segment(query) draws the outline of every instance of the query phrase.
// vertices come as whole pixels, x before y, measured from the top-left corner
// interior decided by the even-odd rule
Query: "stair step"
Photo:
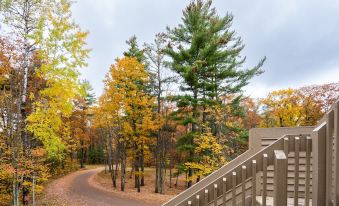
[[[273,206],[273,197],[266,197],[266,205],[269,206]],[[299,198],[298,201],[298,206],[304,206],[305,204],[305,199],[303,198]],[[288,206],[294,206],[294,198],[288,198],[287,200]],[[258,204],[261,205],[262,205],[262,196],[257,196],[256,199]],[[308,205],[312,206],[312,201],[310,198],[310,204]]]

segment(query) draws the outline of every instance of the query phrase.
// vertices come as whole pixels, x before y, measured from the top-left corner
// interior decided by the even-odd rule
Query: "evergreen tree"
[[[128,51],[124,52],[124,56],[128,57],[132,57],[136,58],[139,62],[145,65],[146,61],[146,58],[144,54],[144,51],[140,49],[138,45],[137,38],[134,34],[130,39],[126,41],[126,44],[129,46]]]
[[[171,41],[168,46],[166,52],[171,59],[170,63],[172,70],[180,75],[182,79],[181,90],[181,95],[177,95],[175,99],[179,108],[179,112],[184,110],[185,114],[182,122],[190,128],[189,132],[179,140],[178,148],[188,152],[189,154],[188,162],[194,162],[194,138],[204,131],[204,126],[207,122],[207,115],[206,108],[211,105],[222,103],[220,97],[226,96],[232,94],[238,94],[242,92],[242,88],[247,85],[249,80],[254,76],[262,72],[260,69],[265,59],[263,59],[255,67],[248,69],[241,69],[245,59],[240,54],[244,46],[240,37],[237,37],[231,28],[233,17],[231,14],[221,17],[217,14],[215,8],[212,7],[212,1],[193,0],[183,12],[182,23],[174,28],[168,28],[168,34]],[[192,185],[193,170],[189,167],[188,172],[189,180],[188,187]]]

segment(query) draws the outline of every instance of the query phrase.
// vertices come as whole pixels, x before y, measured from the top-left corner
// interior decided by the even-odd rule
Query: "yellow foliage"
[[[208,128],[206,132],[201,134],[194,139],[194,143],[196,146],[194,152],[195,156],[197,160],[193,162],[187,162],[184,164],[186,168],[190,168],[194,170],[195,171],[193,176],[188,180],[192,180],[197,177],[206,176],[208,175],[225,163],[225,159],[223,156],[222,151],[223,147],[218,143],[214,135],[213,135]]]
[[[288,127],[299,126],[314,125],[318,119],[322,116],[322,112],[320,106],[312,96],[305,96],[300,90],[290,89],[284,89],[271,92],[267,97],[261,100],[263,107],[264,112],[262,120],[260,124],[261,127]]]

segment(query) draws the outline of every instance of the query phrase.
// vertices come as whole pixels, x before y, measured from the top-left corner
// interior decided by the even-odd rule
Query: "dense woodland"
[[[124,191],[126,180],[133,177],[136,190],[140,192],[145,183],[143,176],[146,166],[155,168],[154,193],[165,194],[165,176],[169,173],[175,187],[175,177],[186,174],[186,187],[190,186],[248,149],[248,129],[256,127],[282,127],[315,125],[339,96],[339,83],[335,83],[274,91],[261,99],[254,99],[244,95],[244,91],[251,79],[263,73],[265,58],[258,60],[258,64],[248,68],[243,67],[246,59],[242,54],[244,46],[241,39],[232,28],[232,14],[219,15],[209,0],[193,0],[183,11],[182,22],[155,35],[153,42],[139,44],[136,36],[127,37],[128,49],[113,61],[104,80],[105,87],[102,95],[96,98],[88,81],[80,79],[80,69],[85,67],[90,50],[85,42],[88,32],[84,32],[73,20],[71,10],[72,2],[68,0],[0,0],[0,187],[0,202],[17,205],[31,194],[33,181],[37,193],[41,192],[44,184],[50,177],[61,175],[89,164],[105,164],[112,177],[112,186]]]

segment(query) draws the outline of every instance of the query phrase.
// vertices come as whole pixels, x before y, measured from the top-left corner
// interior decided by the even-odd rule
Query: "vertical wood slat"
[[[326,149],[326,122],[323,122],[323,123],[313,130],[311,135],[312,139],[312,169],[312,205],[316,206],[316,205],[320,206],[321,205],[326,205]]]
[[[295,161],[294,166],[294,205],[298,205],[299,195],[299,155],[300,143],[300,139],[299,137],[295,137],[295,146],[294,157]]]
[[[252,160],[252,205],[255,206],[256,204],[256,194],[257,196],[256,187],[256,178],[257,168],[257,164],[256,160]]]
[[[287,158],[283,150],[275,150],[274,153],[274,192],[273,196],[274,206],[286,206],[287,204]]]
[[[334,158],[334,192],[333,205],[339,205],[339,101],[338,101],[335,106],[334,109],[334,146],[335,144],[334,153],[335,153]]]
[[[209,190],[205,189],[204,196],[204,206],[208,206],[208,191]]]
[[[290,138],[286,137],[284,139],[284,151],[287,157],[288,157],[289,151],[289,139]]]
[[[222,200],[223,204],[221,205],[226,206],[226,198],[227,184],[227,180],[224,176],[223,181],[223,196],[222,194],[223,198],[222,197],[223,201]]]
[[[309,206],[309,205],[310,197],[309,199],[310,193],[310,164],[311,154],[311,150],[312,144],[311,146],[312,141],[311,137],[308,136],[306,139],[306,166],[305,183],[305,206]]]
[[[242,189],[241,193],[242,201],[242,206],[245,206],[245,203],[246,199],[245,201],[246,187],[246,171],[247,169],[245,165],[243,165],[242,168]]]
[[[217,197],[218,185],[216,184],[214,184],[214,193],[213,191],[214,199],[214,206],[217,206]]]
[[[232,174],[232,206],[236,206],[236,184],[237,174],[238,173],[234,172]]]
[[[262,185],[263,189],[262,196],[262,205],[265,206],[266,206],[266,202],[267,190],[267,170],[268,160],[268,156],[267,154],[263,154],[263,174]]]
[[[200,195],[196,195],[196,206],[200,206]]]
[[[327,120],[326,127],[326,192],[326,205],[328,205],[332,204],[332,189],[333,181],[332,177],[333,152],[333,140],[334,120],[334,112],[332,109],[326,116],[326,122]]]

